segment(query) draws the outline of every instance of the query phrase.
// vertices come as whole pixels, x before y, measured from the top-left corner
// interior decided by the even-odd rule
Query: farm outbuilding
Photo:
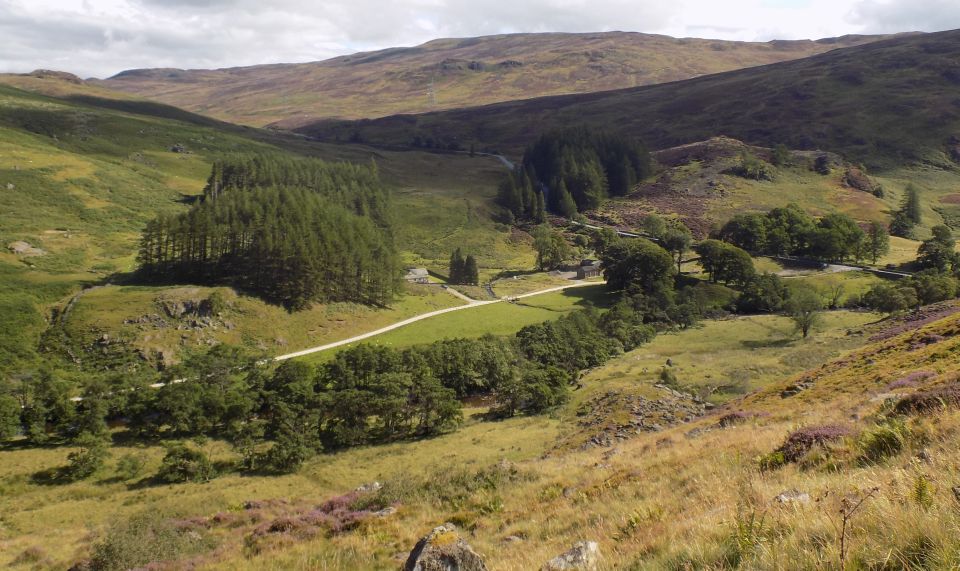
[[[408,268],[404,277],[405,281],[412,283],[425,284],[429,283],[429,271],[425,268]]]
[[[586,259],[581,261],[580,265],[577,269],[577,279],[584,279],[598,277],[601,275],[601,262],[595,260]]]

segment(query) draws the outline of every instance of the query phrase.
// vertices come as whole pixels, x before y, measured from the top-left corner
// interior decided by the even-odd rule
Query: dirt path
[[[377,330],[339,341],[275,357],[274,361],[282,361],[328,350],[371,338],[422,320],[444,314],[492,304],[512,301],[573,288],[594,285],[603,282],[577,282],[566,285],[555,287],[506,298],[484,301],[472,300],[465,305],[448,308],[425,313],[409,318]]]
[[[478,301],[466,295],[451,287],[444,287],[443,289],[452,295],[467,302],[468,304],[473,303]]]

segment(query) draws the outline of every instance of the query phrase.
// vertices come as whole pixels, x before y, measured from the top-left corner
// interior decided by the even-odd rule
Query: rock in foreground
[[[434,529],[419,541],[410,554],[404,566],[404,571],[488,571],[481,557],[459,536],[454,526],[447,524]]]
[[[599,547],[597,543],[592,541],[582,541],[575,544],[571,549],[549,561],[543,566],[542,571],[596,571],[600,557]]]

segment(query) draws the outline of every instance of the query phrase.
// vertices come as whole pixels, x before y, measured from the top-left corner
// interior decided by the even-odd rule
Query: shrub
[[[125,454],[118,459],[116,466],[116,476],[122,480],[131,480],[141,475],[145,464],[145,460],[143,456],[135,454]]]
[[[900,419],[889,419],[866,430],[861,434],[858,440],[859,457],[862,462],[869,463],[875,463],[900,453],[907,444],[909,436],[909,429]]]
[[[960,384],[955,384],[917,392],[902,398],[896,403],[894,409],[896,413],[905,415],[916,414],[929,414],[947,408],[960,407]]]
[[[776,470],[786,465],[787,461],[782,451],[777,450],[759,457],[758,462],[760,470],[765,472]]]
[[[840,425],[808,426],[798,430],[788,436],[788,437],[778,450],[782,452],[786,462],[796,462],[817,446],[824,446],[829,443],[837,441],[851,434],[851,430],[847,427]]]
[[[278,473],[292,473],[297,471],[303,464],[307,460],[313,456],[315,452],[307,445],[306,440],[298,435],[283,433],[277,440],[262,456],[259,460],[263,467],[270,471]]]
[[[310,539],[325,531],[333,534],[345,532],[355,528],[372,515],[370,510],[357,507],[363,495],[357,491],[329,499],[317,508],[307,512],[294,515],[285,515],[257,527],[245,540],[245,546],[252,553],[261,553],[269,549],[283,545],[291,540],[303,540]]]
[[[195,482],[207,482],[215,476],[215,471],[211,462],[202,451],[193,449],[184,444],[180,443],[169,447],[157,475],[157,479],[163,482],[170,483]]]
[[[214,547],[214,541],[201,530],[193,529],[179,529],[169,518],[153,513],[144,512],[113,526],[93,548],[90,567],[94,571],[117,571],[141,567],[153,562],[169,561],[208,550]]]
[[[674,372],[671,368],[667,367],[662,367],[659,374],[659,379],[661,383],[669,387],[675,387],[679,385],[679,382]]]
[[[912,387],[929,378],[935,376],[935,373],[928,371],[916,371],[888,384],[887,389],[892,390],[900,388],[905,388]]]
[[[751,153],[744,151],[741,155],[738,163],[729,170],[730,173],[741,177],[759,181],[765,180],[768,181],[773,180],[773,171],[768,164]]]
[[[70,453],[68,457],[68,464],[63,470],[63,477],[68,481],[78,481],[89,477],[102,467],[109,453],[107,444],[103,439],[88,433],[82,433],[75,442],[79,449]]]

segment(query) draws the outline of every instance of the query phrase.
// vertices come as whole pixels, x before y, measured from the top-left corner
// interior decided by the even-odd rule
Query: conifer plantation
[[[636,140],[621,136],[579,128],[544,134],[525,150],[522,164],[500,187],[499,203],[509,210],[516,219],[529,220],[538,224],[543,222],[546,210],[569,218],[582,211],[596,208],[606,196],[625,196],[635,184],[651,174],[653,169],[651,158],[646,148]]]
[[[313,159],[295,159],[277,156],[237,156],[215,162],[202,199],[184,214],[159,217],[149,223],[142,237],[138,258],[141,276],[151,281],[181,281],[209,285],[226,283],[240,287],[292,309],[301,309],[313,302],[346,301],[380,305],[390,300],[398,288],[399,262],[393,243],[389,211],[389,196],[380,183],[375,164],[367,167],[344,163],[333,164]]]

